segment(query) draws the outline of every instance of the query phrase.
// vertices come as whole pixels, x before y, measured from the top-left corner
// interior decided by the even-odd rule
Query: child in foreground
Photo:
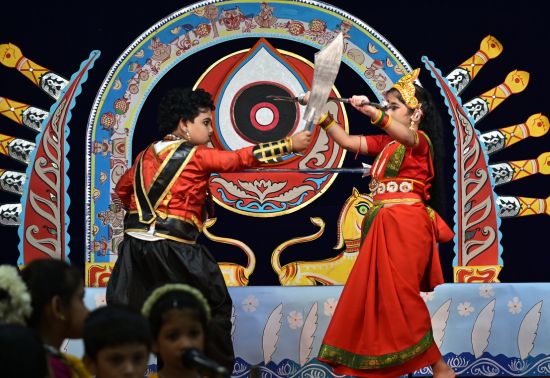
[[[42,259],[32,261],[21,272],[22,278],[28,288],[31,298],[32,312],[27,322],[28,326],[40,337],[47,354],[48,367],[51,378],[86,378],[90,377],[81,360],[74,356],[64,353],[60,349],[63,342],[66,338],[77,339],[82,338],[82,327],[88,311],[83,301],[84,295],[84,283],[80,271],[63,261]]]
[[[83,338],[85,350],[84,363],[88,370],[97,378],[143,378],[146,370],[151,348],[151,335],[148,322],[141,314],[123,306],[105,306],[95,310],[85,319],[83,334]]]
[[[194,378],[205,375],[216,376],[215,372],[207,372],[198,368],[192,363],[186,363],[182,357],[186,353],[193,353],[201,357],[203,353],[207,334],[207,325],[211,317],[210,308],[205,298],[200,291],[186,284],[168,284],[154,290],[143,305],[142,313],[149,319],[153,340],[153,351],[157,355],[159,369],[158,373],[149,377],[157,378],[190,377]]]

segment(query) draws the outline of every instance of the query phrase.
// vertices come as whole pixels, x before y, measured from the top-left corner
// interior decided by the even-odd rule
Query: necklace
[[[163,139],[163,140],[168,141],[174,141],[183,139],[182,137],[171,133],[169,134],[167,134]]]

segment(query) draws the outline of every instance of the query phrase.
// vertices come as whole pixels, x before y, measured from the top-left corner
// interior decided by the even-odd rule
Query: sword
[[[310,97],[306,108],[304,114],[303,118],[308,124],[312,122],[317,123],[322,113],[322,109],[326,103],[339,70],[342,58],[343,50],[343,34],[340,32],[334,39],[314,55],[314,67],[313,80]]]
[[[316,169],[310,168],[303,169],[287,168],[265,168],[263,167],[232,172],[227,172],[227,174],[234,173],[299,173],[310,174],[333,173],[361,173],[362,177],[366,177],[370,175],[371,165],[363,163],[361,168],[320,168]]]
[[[295,97],[293,97],[274,95],[269,95],[265,98],[277,101],[299,102],[302,105],[307,105],[303,103],[303,99],[306,94],[303,93]],[[361,106],[365,105],[369,105],[382,110],[386,110],[387,106],[383,104],[365,101],[360,104]],[[329,102],[331,101],[347,103],[351,103],[351,99],[349,98],[333,97],[331,96],[327,98]]]

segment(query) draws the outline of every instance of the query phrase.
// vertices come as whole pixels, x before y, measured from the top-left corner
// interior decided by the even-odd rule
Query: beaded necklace
[[[180,140],[184,139],[180,136],[173,134],[169,133],[171,134],[167,134],[163,139],[165,141],[172,141]]]

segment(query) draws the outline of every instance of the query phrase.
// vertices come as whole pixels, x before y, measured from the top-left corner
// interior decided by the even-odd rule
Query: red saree
[[[428,141],[424,134],[419,133],[421,142],[414,148],[406,148],[396,143],[384,147],[373,167],[373,180],[378,180],[378,187],[373,188],[375,204],[369,211],[363,225],[364,239],[356,262],[349,276],[319,352],[319,360],[332,365],[335,373],[367,377],[396,377],[435,363],[441,356],[432,336],[430,315],[423,300],[420,296],[420,291],[431,291],[436,285],[444,283],[437,250],[437,241],[450,240],[452,232],[433,210],[427,208],[424,203],[432,172]],[[404,167],[418,172],[414,175],[401,176]],[[375,141],[368,140],[369,153]],[[399,204],[403,201],[417,201],[412,204]],[[390,208],[382,206],[391,202]]]

